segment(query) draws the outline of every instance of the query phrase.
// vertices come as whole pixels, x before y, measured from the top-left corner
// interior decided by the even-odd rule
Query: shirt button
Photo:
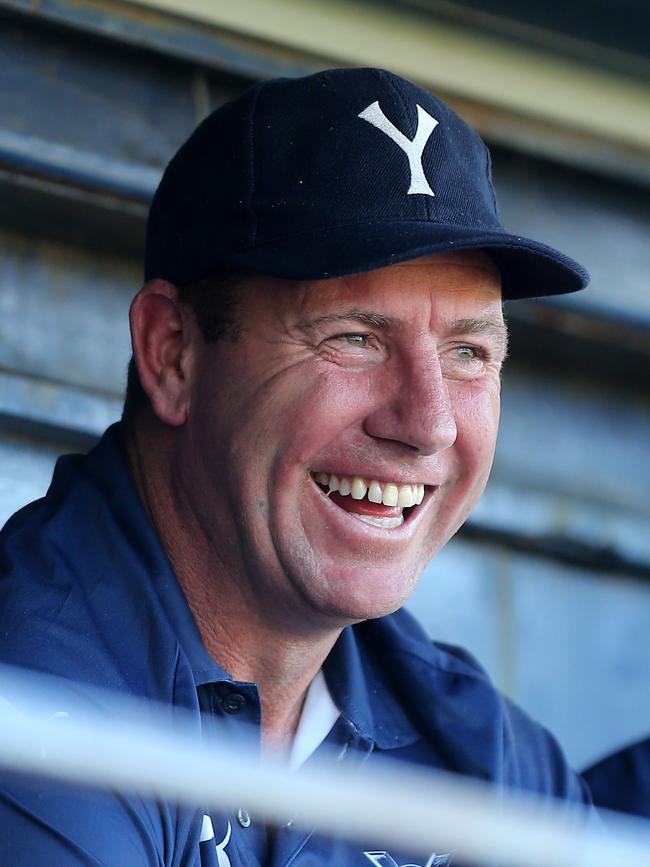
[[[222,710],[229,714],[238,714],[244,707],[246,703],[246,700],[244,696],[238,693],[233,693],[224,697],[221,701]]]
[[[251,824],[251,818],[249,814],[246,810],[239,809],[237,813],[237,820],[241,827],[248,828]]]

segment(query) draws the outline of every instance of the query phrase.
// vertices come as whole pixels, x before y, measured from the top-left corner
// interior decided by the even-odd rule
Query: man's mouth
[[[421,483],[403,484],[368,479],[358,476],[350,477],[321,472],[312,472],[312,477],[318,486],[327,493],[335,504],[355,517],[369,524],[387,529],[391,529],[401,526],[411,513],[413,509],[421,504],[425,495],[425,485]]]

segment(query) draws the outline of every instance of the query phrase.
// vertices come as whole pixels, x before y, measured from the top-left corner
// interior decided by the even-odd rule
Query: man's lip
[[[406,509],[409,513],[408,518],[398,527],[387,529],[370,525],[354,518],[353,513],[347,512],[334,503],[325,491],[310,475],[310,479],[318,496],[329,512],[346,532],[352,532],[372,535],[377,539],[379,535],[385,539],[392,537],[396,541],[400,538],[410,537],[426,511],[432,497],[435,493],[439,486],[425,486],[425,495],[422,503],[418,506]]]

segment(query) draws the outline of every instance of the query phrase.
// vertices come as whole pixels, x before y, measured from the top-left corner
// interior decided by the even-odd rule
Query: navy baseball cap
[[[572,292],[587,286],[588,274],[579,264],[549,246],[506,231],[500,222],[491,177],[489,152],[478,134],[442,101],[416,85],[386,70],[367,68],[344,68],[325,71],[303,78],[281,78],[260,83],[209,115],[168,164],[151,205],[146,237],[145,279],[162,278],[177,285],[191,283],[219,269],[246,270],[278,277],[303,280],[324,279],[367,271],[442,250],[486,249],[501,271],[504,298],[520,298]]]

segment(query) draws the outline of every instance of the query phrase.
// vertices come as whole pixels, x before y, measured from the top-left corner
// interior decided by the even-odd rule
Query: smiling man
[[[296,768],[326,744],[345,762],[375,761],[382,756],[458,772],[580,803],[589,799],[551,737],[499,694],[473,660],[462,651],[432,643],[401,608],[426,564],[460,527],[484,490],[493,458],[499,415],[500,371],[508,347],[501,299],[573,291],[585,285],[587,275],[577,264],[542,244],[505,232],[496,211],[487,150],[478,136],[440,100],[384,70],[345,69],[260,84],[207,118],[170,162],[152,204],[147,233],[146,281],[130,308],[133,352],[124,417],[88,456],[61,459],[46,499],[15,515],[3,532],[3,660],[189,708],[204,727],[218,717],[234,731],[254,725],[264,750],[282,751]],[[385,852],[379,839],[362,846],[322,839],[315,830],[265,827],[240,804],[231,815],[212,814],[118,793],[93,794],[13,782],[0,788],[6,863],[74,865],[346,865],[414,863],[414,852]],[[444,867],[452,854],[431,853],[426,863]]]

